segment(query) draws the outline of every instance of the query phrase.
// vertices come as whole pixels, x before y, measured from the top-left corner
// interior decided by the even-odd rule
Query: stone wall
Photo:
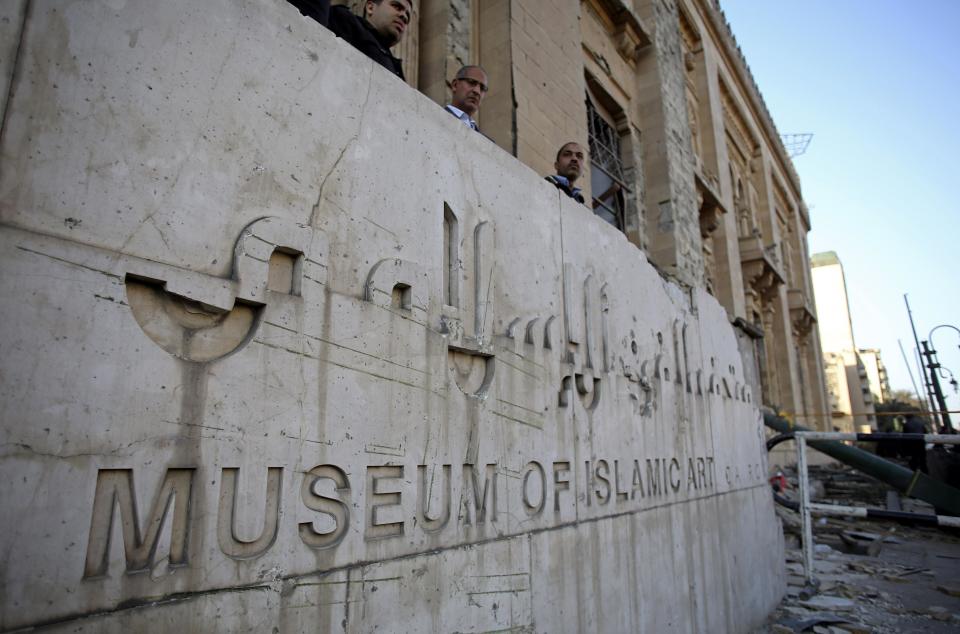
[[[3,114],[0,188],[2,327],[0,552],[0,630],[38,626],[44,631],[431,631],[746,631],[761,622],[782,595],[782,543],[769,492],[759,413],[725,310],[702,289],[686,290],[665,281],[626,238],[544,182],[537,174],[281,1],[64,2],[36,0],[3,7],[3,84],[12,86]]]
[[[575,141],[587,148],[587,137],[585,133],[586,111],[584,102],[583,55],[580,43],[580,8],[578,0],[513,0],[511,8],[513,57],[513,80],[516,97],[517,159],[542,174],[552,173],[558,149],[566,142]]]
[[[685,76],[676,2],[672,0],[651,0],[639,8],[639,16],[654,30],[652,48],[641,59],[638,98],[644,129],[645,164],[647,168],[645,197],[648,219],[646,229],[649,240],[650,258],[681,282],[693,286],[703,286],[703,261],[697,212],[698,208],[694,177],[694,165],[686,100]]]

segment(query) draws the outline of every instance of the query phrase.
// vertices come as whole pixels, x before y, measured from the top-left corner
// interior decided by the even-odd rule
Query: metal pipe
[[[814,550],[807,464],[806,455],[806,440],[802,437],[796,438],[798,465],[798,481],[800,492],[800,503],[802,538],[802,557],[806,583],[810,586],[814,584],[813,571],[814,573],[813,556]]]
[[[832,440],[874,442],[885,440],[906,440],[923,441],[927,443],[954,444],[960,444],[960,436],[953,434],[948,435],[942,434],[900,433],[888,432],[866,433],[838,432],[823,432],[796,430],[794,431],[803,431],[803,437],[807,440]]]
[[[899,511],[890,511],[878,509],[829,504],[822,504],[810,503],[809,507],[811,514],[844,517],[858,517],[868,519],[885,519],[894,520],[905,523],[956,528],[960,526],[960,518],[956,517],[914,513]]]
[[[857,448],[848,446],[836,441],[816,440],[806,443],[811,447],[888,484],[900,492],[932,504],[942,514],[960,516],[960,490],[932,478],[920,472],[914,472]],[[795,425],[771,412],[764,412],[764,423],[768,427],[782,433],[797,431],[813,431],[798,425]],[[768,450],[772,447],[768,441]]]

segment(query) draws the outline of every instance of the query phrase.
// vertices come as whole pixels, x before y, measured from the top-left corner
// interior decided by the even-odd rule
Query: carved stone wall
[[[17,44],[14,62],[0,66],[8,85],[0,159],[0,323],[0,475],[4,482],[0,523],[0,630],[45,626],[48,631],[374,631],[748,631],[761,623],[782,594],[782,538],[772,509],[759,413],[726,311],[702,289],[684,290],[666,281],[624,236],[560,193],[534,172],[283,2],[229,0],[105,3],[38,1],[3,9]]]

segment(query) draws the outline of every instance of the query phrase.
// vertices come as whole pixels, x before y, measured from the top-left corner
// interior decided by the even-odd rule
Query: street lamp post
[[[944,426],[940,433],[955,434],[948,411],[947,405],[940,384],[939,377],[943,375],[944,370],[950,373],[950,383],[956,388],[957,382],[950,371],[939,363],[937,359],[932,337],[934,332],[941,328],[949,328],[960,334],[960,329],[954,326],[946,324],[941,324],[933,328],[928,335],[928,341],[922,341],[923,353],[927,360],[927,367],[929,368],[932,385],[941,413],[941,419]]]

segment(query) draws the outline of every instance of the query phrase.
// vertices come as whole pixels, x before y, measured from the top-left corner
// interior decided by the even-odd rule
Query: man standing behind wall
[[[488,89],[488,81],[486,73],[480,66],[469,65],[461,68],[451,83],[451,103],[445,106],[445,109],[474,130],[479,131],[477,123],[474,118]]]
[[[568,142],[561,147],[557,154],[555,164],[556,174],[544,177],[547,181],[552,183],[559,189],[578,202],[584,204],[585,200],[579,187],[573,185],[583,172],[585,154],[582,146],[575,142]]]
[[[330,29],[334,34],[343,39],[373,60],[402,79],[404,79],[400,60],[390,53],[390,48],[399,42],[409,23],[412,11],[412,0],[367,0],[363,5],[363,16],[352,14],[348,7],[340,5],[330,7],[330,0],[288,0],[304,15],[312,18]]]

